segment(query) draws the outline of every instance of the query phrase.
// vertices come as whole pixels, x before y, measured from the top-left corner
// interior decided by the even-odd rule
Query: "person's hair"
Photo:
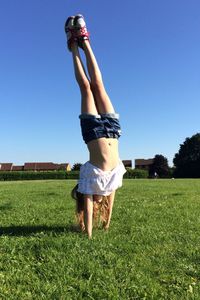
[[[103,196],[101,201],[94,201],[93,204],[93,212],[94,226],[98,226],[100,225],[105,226],[107,223],[109,212],[109,205],[107,196]],[[78,185],[76,185],[73,189],[71,193],[72,198],[76,201],[76,215],[77,221],[83,231],[85,229],[84,222],[84,196],[83,194],[78,192]]]

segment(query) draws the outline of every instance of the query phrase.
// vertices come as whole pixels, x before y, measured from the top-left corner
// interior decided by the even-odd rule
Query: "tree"
[[[80,171],[80,167],[83,165],[80,163],[75,163],[72,167],[72,169],[70,170],[75,171]]]
[[[158,177],[163,178],[169,177],[169,171],[168,160],[162,155],[157,155],[159,154],[155,155],[154,160],[153,158],[153,163],[150,167],[149,172],[150,176],[154,176],[156,173]]]
[[[197,133],[190,138],[186,138],[186,139],[183,144],[180,144],[180,148],[178,153],[176,153],[174,158],[173,161],[175,168],[174,176],[176,177],[187,178],[199,178],[200,176],[200,133]]]

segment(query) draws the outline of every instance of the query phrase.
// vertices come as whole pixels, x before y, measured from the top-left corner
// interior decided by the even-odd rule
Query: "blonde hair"
[[[99,199],[93,201],[93,213],[94,227],[105,226],[107,223],[109,212],[109,203],[108,198],[107,196],[103,196]],[[84,196],[83,194],[78,192],[78,185],[76,185],[73,189],[71,193],[72,198],[77,201],[76,202],[76,217],[77,221],[81,228],[81,230],[85,230],[84,219]]]

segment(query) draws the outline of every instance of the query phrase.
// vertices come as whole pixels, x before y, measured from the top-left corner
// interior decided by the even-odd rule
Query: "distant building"
[[[71,171],[71,167],[69,163],[60,163],[62,164],[57,164],[57,170],[60,170]]]
[[[13,164],[11,163],[0,163],[0,171],[11,171],[12,169]]]
[[[132,160],[122,160],[122,164],[123,163],[125,168],[132,168]]]
[[[24,166],[23,165],[21,166],[14,166],[13,164],[12,171],[24,171]]]
[[[0,163],[0,171],[56,171],[58,170],[71,171],[71,168],[69,163],[54,164],[55,163],[49,162],[28,162],[23,165],[17,166],[13,165],[13,163]]]
[[[31,163],[29,162],[24,164],[24,171],[54,171],[61,170],[70,171],[71,169],[70,165],[68,163],[56,164],[55,164],[51,162],[33,162]]]
[[[135,168],[140,169],[147,170],[148,172],[150,167],[153,163],[154,159],[152,158],[150,159],[135,159]]]
[[[24,164],[24,171],[52,171],[56,169],[57,169],[53,163],[51,162],[45,162],[47,163],[43,162],[28,162]]]

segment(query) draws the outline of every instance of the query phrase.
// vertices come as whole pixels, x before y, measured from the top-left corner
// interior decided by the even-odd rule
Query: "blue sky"
[[[157,154],[165,155],[171,165],[175,153],[179,151],[179,146],[185,139],[200,131],[200,13],[200,2],[196,0],[150,0],[125,0],[121,1],[107,0],[96,1],[86,0],[69,1],[25,0],[1,0],[0,17],[0,125],[1,135],[0,162],[11,162],[18,164],[34,161],[68,162],[71,164],[88,160],[88,151],[81,137],[78,117],[80,110],[80,93],[74,78],[71,54],[67,51],[64,30],[65,19],[70,15],[81,13],[85,16],[91,36],[91,43],[102,71],[106,88],[117,112],[120,113],[123,135],[120,140],[120,153],[121,159],[152,158]]]

